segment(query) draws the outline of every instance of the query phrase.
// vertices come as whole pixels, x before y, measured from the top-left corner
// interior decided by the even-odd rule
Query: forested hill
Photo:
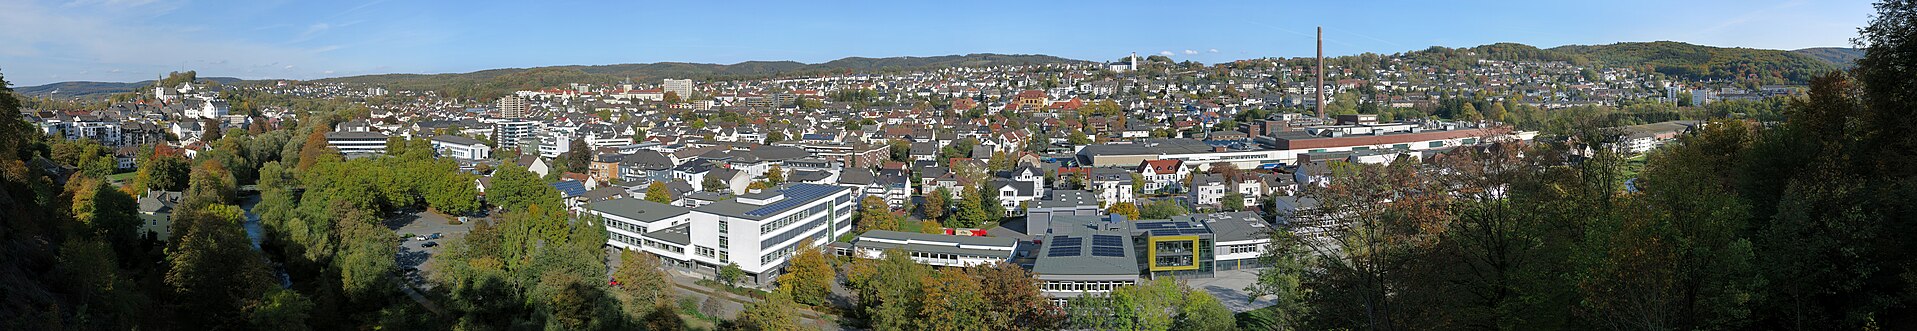
[[[899,57],[877,58],[851,57],[818,64],[808,64],[791,61],[751,61],[727,65],[672,62],[581,66],[560,66],[487,70],[467,73],[437,74],[387,74],[320,79],[321,82],[334,82],[376,84],[407,90],[434,90],[458,97],[490,97],[516,90],[561,86],[570,83],[619,81],[629,78],[635,81],[650,82],[663,78],[687,78],[698,79],[767,77],[813,73],[838,72],[876,72],[927,68],[1070,63],[1082,63],[1086,61],[1041,55],[969,54],[926,57]]]
[[[1856,48],[1830,47],[1820,47],[1816,48],[1809,48],[1794,50],[1790,52],[1811,56],[1831,63],[1841,68],[1847,69],[1854,66],[1856,61],[1864,56],[1863,50]]]
[[[1556,47],[1549,50],[1583,57],[1593,62],[1609,66],[1642,68],[1673,76],[1699,80],[1725,80],[1754,81],[1765,84],[1806,83],[1814,76],[1840,69],[1832,63],[1813,57],[1788,51],[1741,48],[1724,48],[1665,41],[1586,46],[1576,45]]]
[[[114,94],[132,92],[136,89],[153,85],[154,80],[127,83],[79,81],[63,82],[16,88],[16,92],[26,95],[33,96],[61,98],[96,98]],[[207,77],[199,79],[217,82],[221,84],[230,84],[241,81],[241,79],[228,77]]]

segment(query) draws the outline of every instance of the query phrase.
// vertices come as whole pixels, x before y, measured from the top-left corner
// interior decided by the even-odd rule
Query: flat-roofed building
[[[1119,287],[1136,284],[1140,281],[1140,269],[1130,234],[1122,229],[1096,228],[1086,228],[1080,227],[1068,232],[1057,232],[1051,235],[1044,236],[1032,269],[1035,278],[1039,280],[1041,293],[1059,302],[1078,296],[1107,293]]]
[[[1212,237],[1213,269],[1218,270],[1232,270],[1265,266],[1258,258],[1270,249],[1272,229],[1269,223],[1253,212],[1227,212],[1223,213],[1197,214],[1177,217],[1173,219],[1185,219],[1201,224],[1208,229]]]
[[[929,265],[948,267],[969,267],[1007,261],[1015,257],[1018,241],[1012,238],[998,237],[963,236],[878,230],[871,230],[862,234],[851,243],[841,255],[872,259],[882,258],[887,251],[895,249],[907,253],[916,262]]]
[[[385,154],[387,147],[387,135],[371,132],[331,132],[325,134],[328,144],[343,154],[351,155],[356,154]]]
[[[440,156],[466,160],[477,160],[490,158],[491,147],[476,139],[452,135],[441,135],[432,137],[431,142],[434,149]]]
[[[782,272],[790,257],[801,249],[819,249],[834,238],[850,233],[856,203],[853,189],[835,186],[801,183],[792,183],[707,203],[689,209],[629,198],[595,202],[587,210],[593,214],[607,216],[607,226],[612,235],[608,244],[626,249],[644,250],[660,257],[669,265],[695,270],[711,276],[726,265],[735,264],[747,274],[748,281],[762,283],[773,279]],[[809,239],[810,247],[799,244]]]

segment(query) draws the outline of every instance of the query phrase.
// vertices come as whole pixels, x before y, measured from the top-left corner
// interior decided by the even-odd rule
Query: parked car
[[[442,238],[442,234],[440,233],[433,233],[426,238],[428,239],[438,239]]]
[[[436,242],[432,242],[430,241],[423,244],[422,243],[422,247],[434,247],[438,245]]]

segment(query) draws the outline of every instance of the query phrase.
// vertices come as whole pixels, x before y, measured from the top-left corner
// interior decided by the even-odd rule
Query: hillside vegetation
[[[808,64],[791,61],[751,61],[728,65],[669,62],[642,64],[625,64],[582,66],[561,66],[488,70],[466,73],[438,74],[393,74],[343,77],[318,80],[324,82],[377,84],[399,89],[440,91],[450,96],[483,98],[494,97],[516,90],[542,88],[582,82],[613,82],[630,78],[635,81],[648,82],[664,78],[686,78],[699,79],[772,77],[833,72],[877,72],[944,67],[967,67],[1067,63],[1079,63],[1083,61],[1044,55],[971,54],[927,57],[899,57],[877,58],[850,57],[818,64]]]
[[[1809,48],[1794,50],[1790,52],[1809,56],[1823,60],[1841,68],[1848,69],[1854,66],[1856,61],[1864,57],[1864,53],[1863,49],[1836,47],[1820,47],[1816,48]]]
[[[1834,64],[1813,57],[1788,51],[1741,48],[1724,48],[1665,41],[1642,43],[1621,43],[1606,45],[1583,46],[1577,45],[1556,47],[1549,50],[1583,57],[1593,62],[1613,67],[1633,67],[1687,79],[1749,81],[1765,84],[1804,84],[1817,75],[1839,70]]]

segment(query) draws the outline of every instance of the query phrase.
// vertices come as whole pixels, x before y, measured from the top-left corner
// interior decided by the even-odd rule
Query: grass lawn
[[[1641,154],[1625,159],[1623,167],[1623,178],[1636,178],[1641,171],[1645,168],[1647,160],[1647,154]]]
[[[110,182],[118,183],[133,180],[136,176],[138,172],[128,172],[124,173],[114,174],[107,177]]]

